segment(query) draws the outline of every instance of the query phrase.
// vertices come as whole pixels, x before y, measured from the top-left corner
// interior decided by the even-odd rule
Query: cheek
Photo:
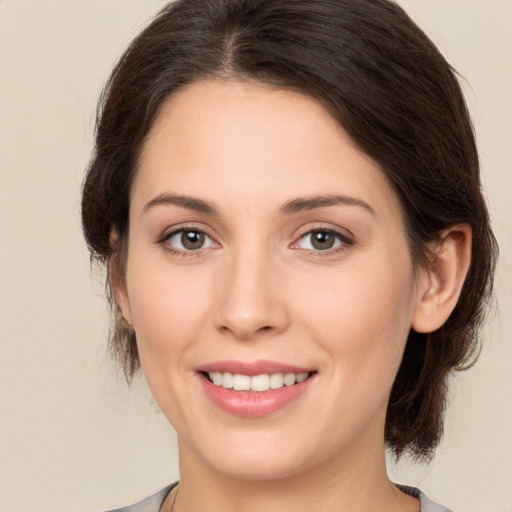
[[[179,355],[197,336],[209,308],[209,296],[208,281],[202,281],[203,286],[198,286],[198,281],[180,272],[171,272],[168,264],[155,261],[144,264],[135,254],[128,265],[127,276],[128,294],[133,321],[136,327],[139,352],[143,363],[151,361],[151,364],[161,364],[162,368],[170,360],[179,361]]]
[[[303,327],[309,330],[309,337],[314,339],[328,357],[324,360],[325,366],[321,369],[329,382],[331,391],[318,406],[318,417],[330,418],[328,425],[335,425],[339,436],[355,436],[363,429],[363,425],[375,424],[372,420],[377,414],[383,423],[392,386],[400,363],[410,327],[411,291],[408,278],[398,281],[389,276],[383,276],[381,271],[364,276],[356,273],[353,277],[345,276],[344,283],[331,281],[330,293],[318,293],[317,300],[311,299],[310,322]]]
[[[399,365],[410,328],[414,293],[414,283],[412,266],[407,256],[397,261],[390,257],[388,262],[381,257],[378,265],[365,262],[358,268],[348,267],[341,271],[337,269],[323,279],[312,280],[307,288],[314,291],[306,294],[296,293],[296,303],[302,310],[296,316],[310,319],[304,322],[304,328],[313,331],[309,334],[321,344],[334,363],[331,367],[340,379],[347,380],[353,387],[358,383],[371,389],[371,384],[378,382],[390,388]]]

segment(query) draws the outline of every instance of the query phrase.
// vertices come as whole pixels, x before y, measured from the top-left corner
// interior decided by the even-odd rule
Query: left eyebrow
[[[283,204],[280,208],[280,213],[283,215],[290,215],[309,210],[319,208],[339,205],[354,206],[359,207],[364,209],[374,216],[376,215],[375,210],[367,203],[363,200],[347,196],[339,195],[331,195],[321,195],[298,197]]]

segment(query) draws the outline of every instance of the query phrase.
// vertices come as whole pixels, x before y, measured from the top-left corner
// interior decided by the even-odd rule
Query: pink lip
[[[227,389],[215,385],[204,376],[202,372],[225,372],[236,373],[253,376],[262,374],[283,373],[304,373],[312,371],[305,368],[267,361],[259,361],[252,363],[246,363],[231,361],[221,361],[201,366],[197,375],[206,394],[214,404],[224,411],[237,416],[252,418],[261,417],[280,410],[305,393],[316,378],[313,374],[303,382],[264,392],[237,391],[232,389]]]
[[[254,376],[263,374],[284,373],[294,373],[296,374],[313,372],[314,368],[307,368],[271,361],[262,360],[251,362],[233,361],[227,360],[209,363],[201,366],[195,370],[199,372],[214,372],[240,374]]]

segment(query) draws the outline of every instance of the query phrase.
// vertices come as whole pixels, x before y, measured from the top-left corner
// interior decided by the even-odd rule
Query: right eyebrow
[[[218,216],[219,212],[212,203],[206,201],[193,196],[181,195],[169,193],[165,193],[157,196],[146,203],[143,209],[143,214],[155,206],[164,205],[173,205],[189,209],[210,215]]]

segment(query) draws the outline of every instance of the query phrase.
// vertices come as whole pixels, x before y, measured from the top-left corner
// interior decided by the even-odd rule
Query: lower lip
[[[258,392],[238,391],[217,386],[212,383],[203,375],[199,374],[200,380],[207,395],[212,401],[216,405],[221,409],[233,415],[247,417],[259,417],[268,415],[283,408],[302,395],[306,392],[314,377],[310,376],[305,381],[293,385],[271,390],[264,392]]]

